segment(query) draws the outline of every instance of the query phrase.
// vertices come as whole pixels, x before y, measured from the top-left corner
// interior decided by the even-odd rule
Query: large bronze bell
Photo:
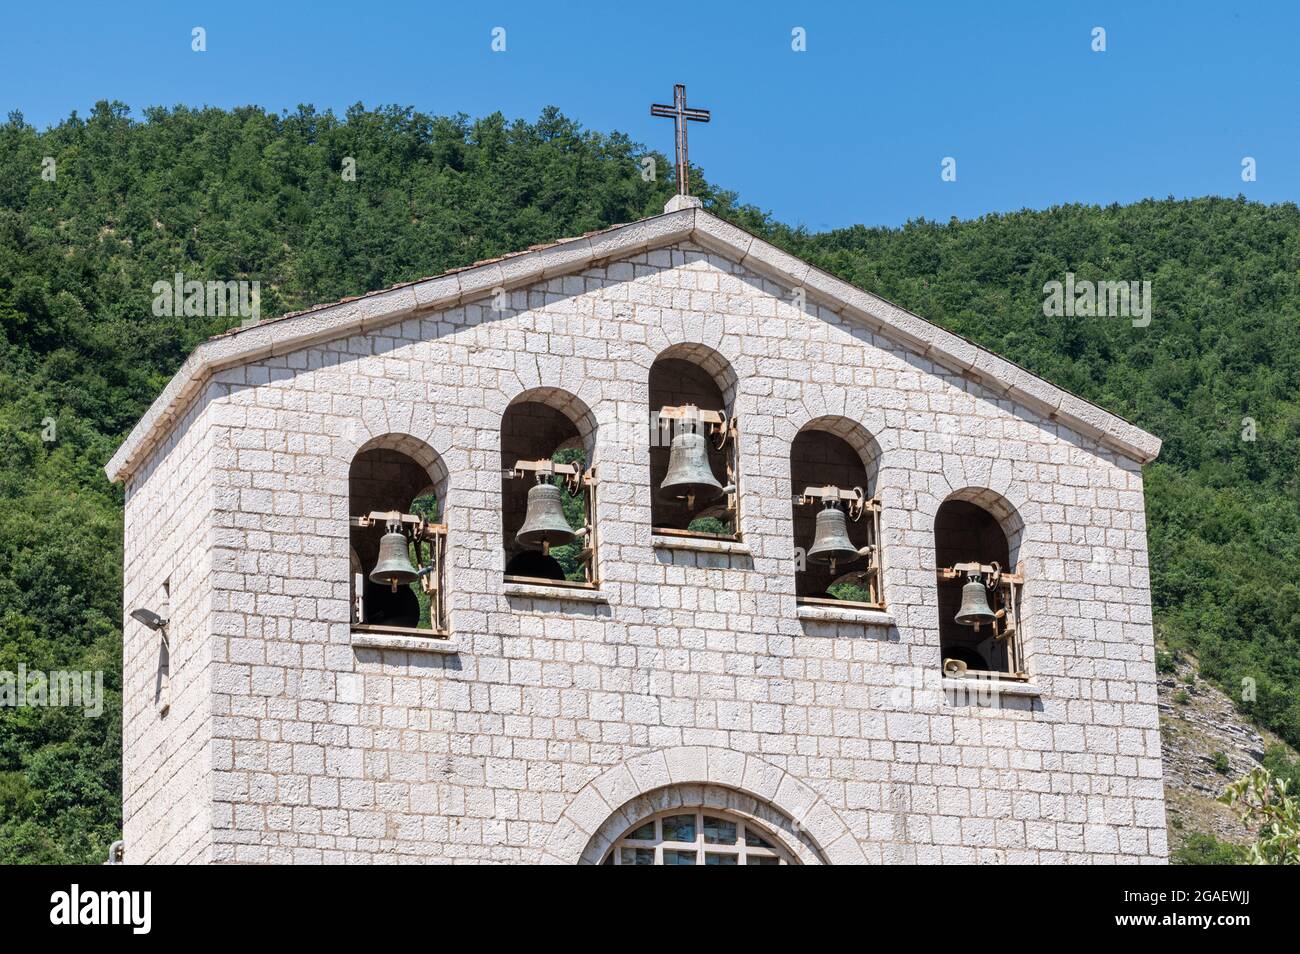
[[[833,572],[836,565],[850,563],[859,557],[858,549],[852,542],[848,534],[846,516],[843,509],[831,502],[817,514],[814,542],[806,554],[809,563],[829,563]]]
[[[986,623],[991,624],[998,618],[989,605],[986,585],[978,578],[972,578],[963,586],[961,606],[954,619],[957,624],[975,626]]]
[[[529,491],[525,519],[515,538],[519,545],[530,548],[539,547],[545,552],[552,546],[559,546],[572,542],[576,535],[567,522],[563,510],[561,489],[550,482],[536,483]]]
[[[418,577],[418,572],[409,559],[408,538],[391,523],[387,531],[381,539],[378,560],[369,577],[372,582],[381,585],[390,585],[393,592],[397,591],[398,586],[414,582]]]
[[[670,456],[666,475],[658,490],[660,500],[670,503],[685,501],[689,507],[695,508],[712,501],[723,494],[724,488],[714,476],[708,458],[708,440],[704,435],[691,431],[683,431],[673,437],[670,447]]]

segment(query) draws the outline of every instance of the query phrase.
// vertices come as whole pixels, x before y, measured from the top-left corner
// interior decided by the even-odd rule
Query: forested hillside
[[[119,828],[121,491],[103,477],[102,465],[195,343],[236,320],[152,316],[152,284],[181,272],[193,278],[261,281],[263,316],[374,289],[549,240],[657,213],[673,190],[670,181],[643,182],[637,161],[646,151],[622,136],[592,133],[551,110],[532,123],[428,117],[408,110],[349,110],[345,117],[299,111],[155,109],[133,122],[121,105],[104,104],[42,132],[11,115],[0,136],[0,670],[105,669],[110,690],[102,718],[86,719],[78,710],[0,708],[0,861],[99,861]],[[1161,459],[1146,470],[1154,586],[1160,638],[1196,650],[1204,672],[1240,699],[1242,678],[1255,679],[1256,699],[1241,706],[1293,744],[1300,742],[1300,592],[1294,570],[1300,563],[1300,331],[1300,211],[1227,200],[1153,201],[1122,208],[1066,207],[958,222],[809,235],[773,221],[699,178],[692,183],[711,209],[855,282],[981,343],[1158,434],[1167,441]],[[1081,278],[1153,281],[1154,318],[1146,329],[1115,318],[1044,318],[1042,285],[1069,270]],[[1255,441],[1242,440],[1245,417],[1255,421]],[[355,159],[355,182],[342,175],[347,158]]]

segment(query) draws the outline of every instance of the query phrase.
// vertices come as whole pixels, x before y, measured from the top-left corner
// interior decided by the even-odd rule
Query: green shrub
[[[1187,836],[1183,844],[1170,853],[1170,863],[1181,865],[1239,865],[1248,863],[1249,859],[1248,847],[1219,840],[1216,836],[1206,833],[1194,833]]]

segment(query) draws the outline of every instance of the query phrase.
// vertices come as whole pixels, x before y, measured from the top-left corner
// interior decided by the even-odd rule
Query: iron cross
[[[657,104],[652,105],[651,110],[652,116],[673,118],[675,122],[676,158],[676,175],[679,195],[689,195],[689,180],[687,134],[687,121],[710,122],[710,111],[703,109],[695,109],[686,107],[686,93],[684,84],[676,84],[674,88],[674,102],[672,106]]]

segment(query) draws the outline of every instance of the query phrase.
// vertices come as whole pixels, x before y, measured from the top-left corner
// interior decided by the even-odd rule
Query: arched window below
[[[612,846],[602,863],[609,865],[777,865],[798,863],[776,836],[752,820],[734,813],[711,808],[676,808],[658,813],[632,826]]]
[[[1020,597],[1024,581],[1016,562],[1022,523],[1012,507],[999,496],[988,491],[968,490],[950,496],[939,508],[935,522],[935,545],[941,654],[944,674],[950,677],[978,676],[1027,680],[1020,622]]]
[[[371,441],[355,455],[349,473],[351,616],[354,631],[403,635],[437,635],[446,633],[445,596],[446,524],[440,521],[447,476],[440,459],[430,448],[414,438],[391,434]]]

